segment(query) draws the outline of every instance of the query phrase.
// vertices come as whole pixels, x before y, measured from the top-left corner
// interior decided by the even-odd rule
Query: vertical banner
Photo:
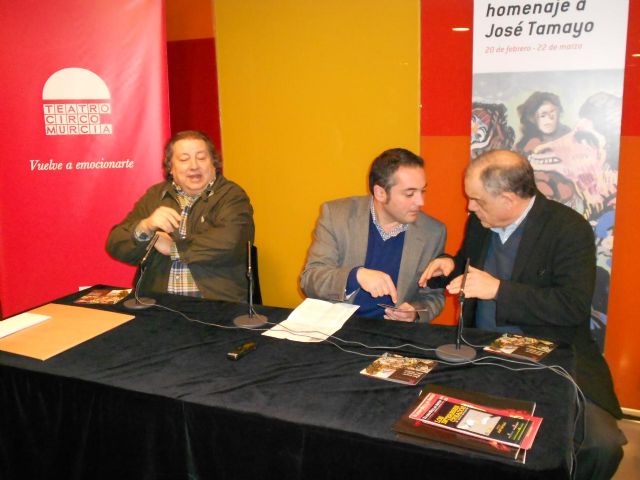
[[[538,188],[548,197],[570,206],[583,215],[593,226],[597,248],[597,268],[596,289],[592,306],[592,332],[603,349],[606,327],[616,201],[628,5],[627,0],[564,0],[529,2],[510,0],[475,0],[474,5],[473,89],[471,159],[488,150],[502,148],[518,151],[528,158],[535,170]]]
[[[120,221],[147,187],[161,179],[162,145],[169,132],[163,2],[151,0],[60,0],[53,2],[27,0],[19,2],[0,1],[0,15],[3,20],[0,60],[3,96],[0,134],[3,140],[2,171],[0,178],[0,303],[4,317],[88,285],[103,283],[130,286],[134,270],[111,259],[104,250],[109,228]]]

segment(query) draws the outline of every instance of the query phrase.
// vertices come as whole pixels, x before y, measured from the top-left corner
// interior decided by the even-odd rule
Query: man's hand
[[[488,273],[470,266],[464,288],[464,294],[466,298],[476,298],[486,300],[493,300],[497,295],[500,284],[500,280],[494,277]],[[463,276],[461,275],[451,281],[446,288],[449,293],[455,295],[459,295]]]
[[[397,290],[390,276],[386,273],[381,271],[364,268],[357,269],[356,278],[361,288],[368,292],[375,298],[387,295],[390,295],[393,303],[397,302]]]
[[[446,257],[438,258],[431,261],[428,265],[418,281],[418,283],[421,288],[425,288],[426,284],[428,280],[435,276],[448,276],[454,269],[455,265],[453,259]]]
[[[172,208],[164,206],[160,206],[148,217],[140,221],[138,228],[150,235],[151,235],[158,230],[165,232],[170,233],[179,228],[181,216],[177,211]]]
[[[417,315],[417,313],[414,307],[406,302],[394,308],[386,308],[384,317],[385,319],[408,322],[415,322]]]
[[[162,232],[156,232],[158,238],[154,246],[155,249],[160,253],[168,257],[171,253],[171,249],[174,243],[173,239],[171,237],[168,233]]]

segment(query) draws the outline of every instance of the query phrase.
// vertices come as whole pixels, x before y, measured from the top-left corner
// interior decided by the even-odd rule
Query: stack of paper
[[[287,319],[268,330],[262,335],[302,342],[322,342],[341,328],[348,319],[360,306],[343,303],[335,303],[314,299],[307,298],[291,313]]]
[[[31,313],[29,311],[6,319],[0,322],[0,338],[10,335],[24,329],[32,326],[49,319],[50,316]]]

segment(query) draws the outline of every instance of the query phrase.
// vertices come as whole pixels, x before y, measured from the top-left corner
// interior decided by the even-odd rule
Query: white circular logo
[[[111,107],[109,90],[106,84],[100,77],[90,70],[79,68],[64,68],[51,75],[45,83],[42,93],[45,131],[46,135],[110,135],[114,132],[110,121]]]

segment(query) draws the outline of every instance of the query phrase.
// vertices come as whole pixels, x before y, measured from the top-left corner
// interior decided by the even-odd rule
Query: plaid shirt
[[[172,264],[169,276],[167,292],[176,294],[195,297],[202,297],[188,266],[180,260],[180,255],[174,242],[171,248],[171,254]],[[188,196],[174,181],[173,185],[176,191],[179,204],[181,208],[181,219],[178,232],[181,238],[186,238],[187,234],[187,220],[193,205],[200,196]],[[213,182],[207,187],[208,189]]]
[[[373,223],[380,235],[383,241],[386,241],[397,236],[397,235],[408,230],[408,224],[400,224],[395,227],[389,232],[385,232],[378,222],[378,221],[374,206],[373,197],[371,197],[370,204],[370,211]]]

